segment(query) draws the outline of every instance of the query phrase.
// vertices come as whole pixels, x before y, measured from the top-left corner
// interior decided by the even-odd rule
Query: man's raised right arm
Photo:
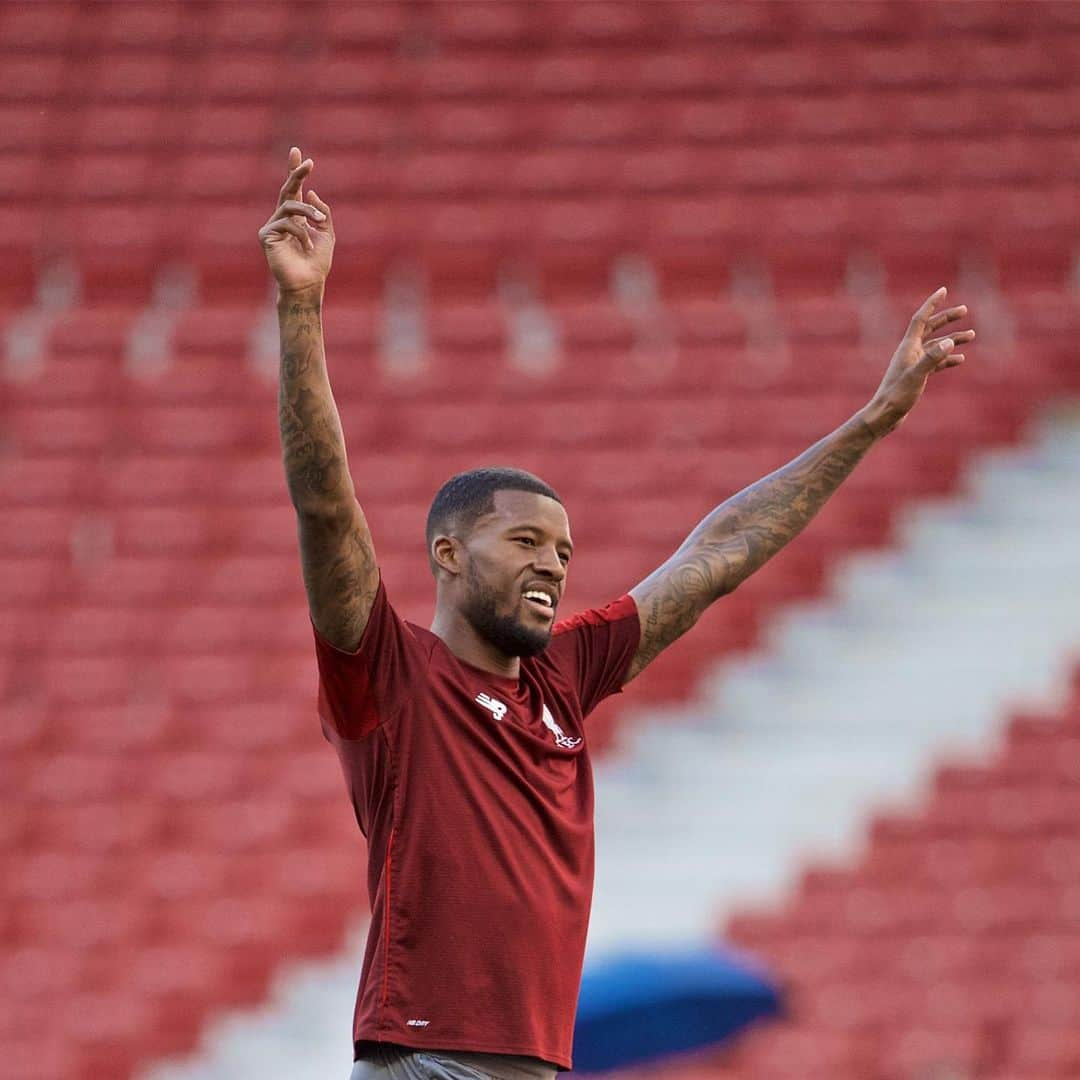
[[[330,269],[334,239],[330,208],[312,191],[302,195],[302,184],[314,165],[309,158],[301,162],[298,148],[290,151],[290,171],[279,195],[278,206],[259,235],[277,284],[281,353],[279,393],[279,425],[287,487],[297,515],[302,570],[312,621],[322,636],[338,648],[353,652],[359,645],[377,590],[379,577],[371,535],[354,492],[341,425],[326,370],[321,318],[324,281]]]

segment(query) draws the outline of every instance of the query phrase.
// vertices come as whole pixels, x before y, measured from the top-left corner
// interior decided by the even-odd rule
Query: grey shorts
[[[350,1080],[554,1080],[557,1071],[554,1067],[546,1068],[538,1060],[499,1055],[458,1054],[448,1051],[416,1050],[390,1044],[367,1044],[368,1048],[361,1058],[354,1063]]]

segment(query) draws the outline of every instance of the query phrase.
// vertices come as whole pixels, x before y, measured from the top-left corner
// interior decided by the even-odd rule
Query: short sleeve
[[[636,604],[631,596],[626,595],[605,606],[584,611],[556,624],[548,651],[552,659],[567,672],[577,689],[583,716],[589,714],[604,698],[621,691],[632,660],[640,644],[640,623]]]
[[[319,711],[322,721],[343,739],[357,739],[368,735],[395,713],[406,698],[418,672],[426,665],[425,651],[412,629],[396,614],[388,599],[381,579],[362,638],[355,653],[341,650],[326,640],[312,622],[319,675]]]

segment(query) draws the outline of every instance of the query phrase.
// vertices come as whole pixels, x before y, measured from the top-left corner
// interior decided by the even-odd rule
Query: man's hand
[[[958,331],[944,337],[932,336],[943,327],[967,315],[967,306],[959,305],[935,313],[937,306],[945,301],[947,289],[942,287],[929,297],[913,315],[907,331],[892,359],[881,383],[868,406],[862,412],[863,418],[874,436],[882,436],[899,426],[921,396],[930,375],[963,364],[964,354],[953,351],[957,346],[971,341],[975,335],[974,330]]]
[[[310,190],[304,195],[302,184],[315,166],[311,158],[301,160],[300,148],[292,147],[289,156],[289,173],[280,191],[277,206],[267,223],[258,232],[270,268],[282,294],[296,293],[314,288],[321,289],[330,270],[335,237],[329,206]]]

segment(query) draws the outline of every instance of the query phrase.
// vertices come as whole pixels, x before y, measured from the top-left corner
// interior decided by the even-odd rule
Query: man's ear
[[[431,551],[433,561],[437,569],[455,576],[462,571],[462,548],[457,538],[445,535],[438,535],[433,539]]]

